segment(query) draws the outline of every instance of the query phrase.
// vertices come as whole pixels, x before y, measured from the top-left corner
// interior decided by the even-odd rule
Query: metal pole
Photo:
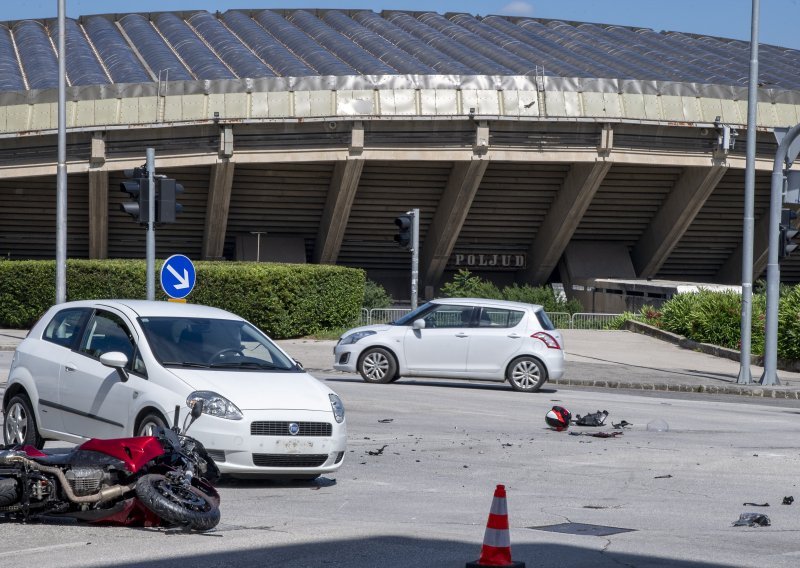
[[[750,56],[750,65],[748,89],[747,135],[746,150],[746,163],[744,197],[742,277],[741,334],[740,367],[737,383],[746,384],[752,383],[751,368],[752,294],[753,268],[754,212],[755,164],[757,127],[758,75],[758,39],[759,17],[759,0],[752,0]]]
[[[67,213],[67,181],[66,158],[66,93],[65,40],[65,0],[59,0],[58,5],[58,130],[57,170],[56,237],[56,304],[66,302],[66,257]]]
[[[419,209],[416,208],[411,211],[413,217],[412,232],[412,260],[411,283],[411,306],[412,310],[417,308],[418,302],[418,276],[419,254]]]
[[[146,247],[146,268],[147,290],[147,300],[155,300],[155,233],[154,229],[155,215],[155,185],[154,181],[155,171],[155,152],[154,148],[146,148],[146,166],[148,174],[148,185],[149,189],[148,198],[148,217]]]
[[[776,385],[780,384],[777,374],[777,347],[779,288],[780,283],[779,262],[779,226],[781,218],[782,198],[784,179],[783,167],[791,145],[800,133],[800,123],[789,130],[779,144],[773,164],[773,171],[771,179],[769,241],[767,276],[767,296],[764,365],[764,372],[759,383],[763,385]]]

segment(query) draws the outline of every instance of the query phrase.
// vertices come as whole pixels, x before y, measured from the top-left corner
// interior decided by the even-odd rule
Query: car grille
[[[224,450],[206,450],[210,458],[215,462],[221,463],[226,461],[226,456]]]
[[[251,435],[258,436],[285,436],[290,435],[289,426],[293,422],[285,421],[256,421],[251,424]],[[332,427],[330,423],[318,422],[296,422],[299,428],[298,436],[328,437],[332,435]]]
[[[275,454],[253,454],[253,461],[254,465],[264,467],[284,467],[288,468],[305,467],[318,467],[324,464],[328,458],[328,454],[303,454],[299,455]]]

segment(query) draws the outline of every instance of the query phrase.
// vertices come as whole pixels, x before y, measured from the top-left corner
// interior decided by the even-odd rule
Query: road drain
[[[595,536],[607,536],[627,532],[634,532],[636,529],[631,529],[607,526],[579,523],[560,523],[560,524],[526,527],[535,530],[539,530],[569,534]]]

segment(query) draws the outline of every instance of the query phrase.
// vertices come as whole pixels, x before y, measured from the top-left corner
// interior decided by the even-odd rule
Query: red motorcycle
[[[219,476],[219,471],[200,442],[182,433],[178,425],[179,408],[176,407],[173,428],[157,430],[156,435],[118,439],[91,439],[65,453],[43,452],[30,445],[6,447],[0,450],[0,515],[21,520],[43,515],[72,518],[93,523],[132,526],[177,526],[191,530],[206,531],[216,526],[220,520],[219,495],[212,486]],[[196,404],[192,409],[188,426],[184,423],[186,431],[202,412],[202,404]]]

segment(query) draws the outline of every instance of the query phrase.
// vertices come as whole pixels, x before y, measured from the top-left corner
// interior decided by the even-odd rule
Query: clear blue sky
[[[648,27],[657,31],[668,30],[711,35],[746,40],[750,40],[752,0],[501,0],[489,4],[472,0],[285,0],[281,2],[258,0],[66,0],[68,17],[95,14],[157,11],[250,9],[265,8],[326,8],[383,10],[388,9],[415,10],[429,10],[439,12],[465,12],[482,15],[493,14],[532,16],[542,18]],[[760,15],[759,42],[800,49],[800,0],[760,0]],[[56,17],[58,0],[3,0],[2,19],[7,20]]]

